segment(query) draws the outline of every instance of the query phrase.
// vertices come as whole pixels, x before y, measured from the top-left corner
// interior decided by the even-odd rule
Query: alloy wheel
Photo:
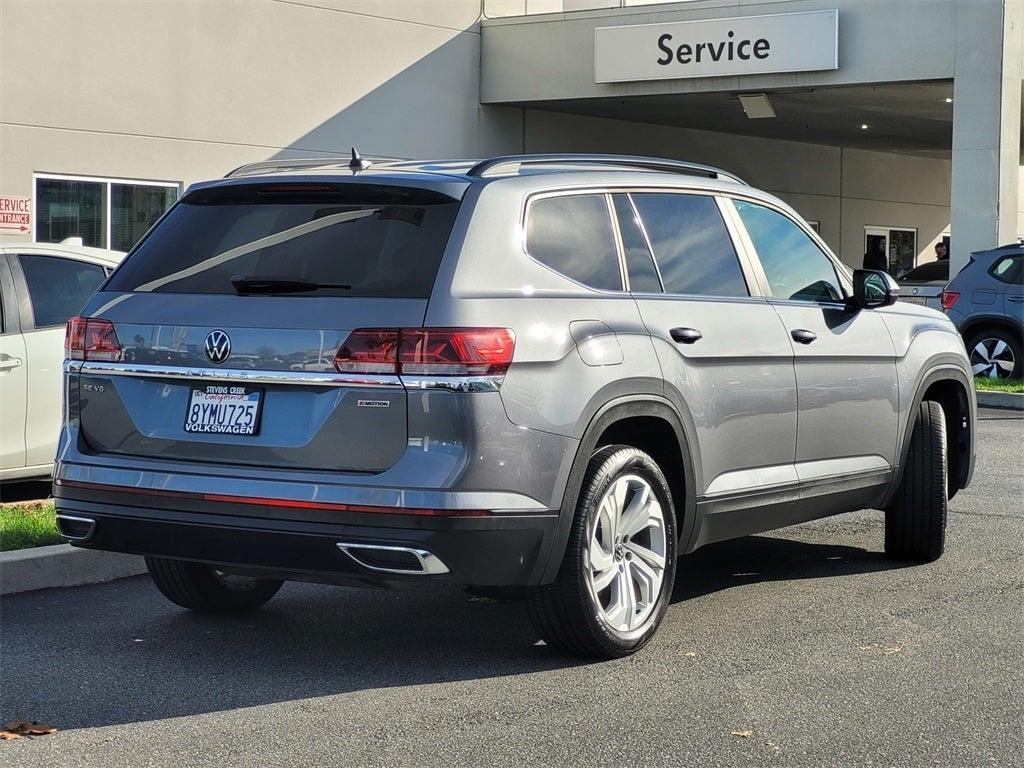
[[[598,609],[605,622],[616,632],[630,634],[641,628],[654,611],[660,597],[665,574],[667,544],[663,509],[650,483],[638,475],[630,474],[617,478],[607,490],[599,503],[589,542],[588,584]]]
[[[1016,363],[1012,348],[1004,340],[997,338],[982,338],[972,349],[970,355],[970,362],[973,374],[991,379],[1006,378],[1012,375]]]

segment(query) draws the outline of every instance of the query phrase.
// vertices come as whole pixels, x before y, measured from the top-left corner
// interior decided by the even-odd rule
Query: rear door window
[[[533,200],[528,208],[526,248],[530,256],[563,275],[589,287],[612,291],[622,290],[622,278],[607,201],[604,194],[580,194],[546,197]]]
[[[22,255],[17,256],[27,285],[35,328],[59,326],[65,324],[69,318],[80,313],[88,300],[107,276],[101,266],[78,260],[44,255]]]
[[[657,262],[666,293],[708,296],[747,297],[749,293],[739,260],[715,198],[710,196],[673,193],[630,193]]]
[[[191,193],[175,206],[140,244],[111,278],[107,290],[215,294],[235,294],[243,282],[265,281],[273,294],[279,284],[281,292],[297,296],[319,295],[428,298],[459,207],[458,201],[427,190],[366,185],[326,184],[265,184],[221,187]]]

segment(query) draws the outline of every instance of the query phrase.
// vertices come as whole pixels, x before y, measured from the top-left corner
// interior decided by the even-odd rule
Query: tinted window
[[[630,289],[637,292],[662,292],[662,288],[653,259],[628,196],[624,194],[615,194],[613,198],[622,240],[629,279]]]
[[[221,187],[189,195],[156,226],[114,275],[108,289],[118,291],[148,290],[180,293],[235,294],[232,278],[303,281],[320,287],[289,296],[327,295],[428,298],[458,209],[458,202],[428,191],[360,185],[288,185]]]
[[[811,239],[789,218],[776,211],[754,203],[736,200],[735,204],[762,264],[774,298],[804,301],[837,301],[843,298],[837,275],[831,261]]]
[[[927,263],[913,269],[903,276],[902,281],[909,282],[948,281],[949,269],[949,264],[948,260],[928,262]]]
[[[621,275],[609,213],[604,195],[592,194],[547,197],[536,200],[530,205],[527,224],[527,251],[534,258],[562,274],[585,285],[604,290],[622,290]]]
[[[25,277],[33,312],[34,324],[37,328],[62,325],[72,316],[78,314],[105,278],[104,270],[99,266],[76,260],[48,256],[20,255],[18,259]]]
[[[996,261],[990,270],[990,274],[998,280],[1007,283],[1022,282],[1021,278],[1024,276],[1024,270],[1021,269],[1022,261],[1022,256],[1007,256]]]
[[[736,253],[715,199],[709,196],[665,193],[637,193],[631,195],[654,252],[666,292],[710,296],[745,296],[749,294]]]

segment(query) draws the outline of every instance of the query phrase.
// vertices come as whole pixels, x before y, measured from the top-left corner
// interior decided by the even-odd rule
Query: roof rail
[[[574,154],[546,155],[531,154],[498,156],[480,161],[466,172],[470,176],[483,176],[503,166],[510,165],[553,165],[576,164],[656,171],[701,176],[716,179],[720,178],[747,185],[745,181],[730,173],[719,168],[690,162],[640,156],[578,153]]]
[[[351,164],[357,160],[362,161],[364,166],[368,167],[372,163],[397,160],[389,157],[357,156],[355,161],[351,155],[343,156],[326,156],[315,158],[281,159],[255,162],[240,166],[227,173],[224,178],[246,176],[292,170],[305,170],[321,168],[339,168],[352,169]]]

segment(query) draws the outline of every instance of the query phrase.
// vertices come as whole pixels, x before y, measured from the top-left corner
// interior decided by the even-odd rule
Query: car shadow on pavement
[[[585,664],[539,644],[521,604],[473,599],[456,587],[394,592],[289,583],[264,609],[244,616],[208,616],[189,613],[165,601],[146,576],[108,584],[4,597],[2,611],[4,643],[0,649],[0,687],[3,691],[1,719],[36,719],[66,730],[162,719],[394,687],[504,677],[503,685],[516,686],[516,676]],[[710,546],[681,560],[673,601],[714,593],[749,581],[823,577],[896,567],[880,555],[853,547],[815,544],[761,536]]]
[[[674,603],[749,583],[834,577],[902,568],[913,564],[888,558],[883,552],[874,552],[855,546],[815,543],[769,536],[749,536],[742,538],[706,546],[679,560],[672,599]]]

